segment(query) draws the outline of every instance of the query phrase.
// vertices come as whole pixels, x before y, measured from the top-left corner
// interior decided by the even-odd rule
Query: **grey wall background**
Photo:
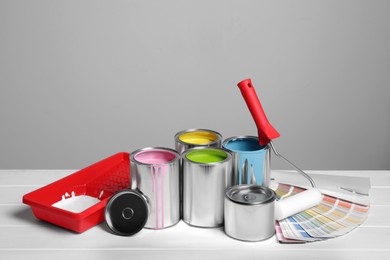
[[[219,131],[226,137],[242,134],[256,134],[256,128],[235,83],[248,77],[252,79],[270,121],[282,135],[275,142],[281,153],[304,169],[338,169],[343,170],[390,169],[390,122],[388,114],[390,110],[390,1],[244,1],[185,1],[175,0],[153,1],[11,1],[0,0],[0,168],[67,168],[72,169],[81,168],[119,151],[129,151],[148,146],[160,146],[173,147],[173,136],[177,131],[189,128],[209,128]],[[282,169],[290,167],[275,161],[273,168]]]

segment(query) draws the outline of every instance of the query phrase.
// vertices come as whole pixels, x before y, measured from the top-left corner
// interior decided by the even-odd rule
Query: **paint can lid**
[[[255,185],[237,185],[227,189],[225,195],[228,199],[234,202],[239,204],[250,205],[258,205],[267,204],[273,202],[276,198],[275,192],[271,189],[263,186]]]
[[[114,194],[109,200],[105,208],[105,221],[106,223],[113,233],[124,236],[129,236],[137,233],[145,226],[149,213],[148,201],[147,197],[137,191],[131,190],[122,190]]]

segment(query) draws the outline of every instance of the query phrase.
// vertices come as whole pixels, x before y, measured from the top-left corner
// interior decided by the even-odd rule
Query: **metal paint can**
[[[132,153],[130,158],[132,178],[131,182],[132,190],[136,189],[149,198],[150,213],[144,228],[157,229],[161,229],[175,225],[180,221],[180,205],[179,182],[180,156],[175,150],[161,147],[151,147],[137,150]]]
[[[215,131],[207,129],[203,129],[199,128],[200,129],[190,129],[177,132],[174,137],[176,151],[181,155],[182,154],[189,149],[197,147],[221,147],[222,138],[221,134]],[[180,215],[183,219],[183,178],[182,167],[181,165],[180,178]]]
[[[223,225],[224,219],[224,199],[225,189],[230,186],[230,177],[232,169],[232,162],[230,153],[220,148],[202,147],[188,149],[182,156],[183,164],[183,221],[192,226],[205,227],[218,227]]]
[[[222,145],[224,149],[231,151],[233,159],[233,185],[250,184],[256,184],[268,187],[270,176],[270,154],[268,145],[262,146],[259,143],[258,137],[254,136],[238,136],[236,137],[232,137],[225,140]]]
[[[226,189],[225,198],[225,225],[224,230],[227,235],[238,240],[249,241],[258,241],[267,239],[274,235],[275,231],[275,219],[274,212],[276,196],[275,192],[269,188],[257,185],[238,185]]]
[[[221,134],[215,131],[206,129],[190,129],[184,130],[176,133],[175,138],[175,147],[176,151],[180,154],[189,149],[196,147],[221,147],[222,138]]]

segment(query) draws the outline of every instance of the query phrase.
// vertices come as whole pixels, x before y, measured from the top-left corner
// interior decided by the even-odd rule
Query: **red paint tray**
[[[120,190],[130,187],[130,170],[129,153],[123,152],[111,156],[50,184],[34,191],[23,196],[23,203],[30,205],[36,218],[43,220],[74,231],[80,233],[100,223],[104,220],[104,209],[107,202],[111,195]],[[64,194],[70,194],[74,192],[75,196],[86,195],[100,199],[100,202],[79,213],[76,213],[51,206],[55,203],[61,200]]]

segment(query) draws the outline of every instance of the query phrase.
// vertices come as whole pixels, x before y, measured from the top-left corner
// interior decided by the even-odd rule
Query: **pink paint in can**
[[[168,148],[156,147],[139,149],[133,152],[131,157],[132,189],[136,188],[149,198],[149,202],[151,207],[151,212],[146,223],[145,227],[153,229],[162,229],[176,224],[180,221],[179,202],[179,182],[180,156],[176,151]]]

